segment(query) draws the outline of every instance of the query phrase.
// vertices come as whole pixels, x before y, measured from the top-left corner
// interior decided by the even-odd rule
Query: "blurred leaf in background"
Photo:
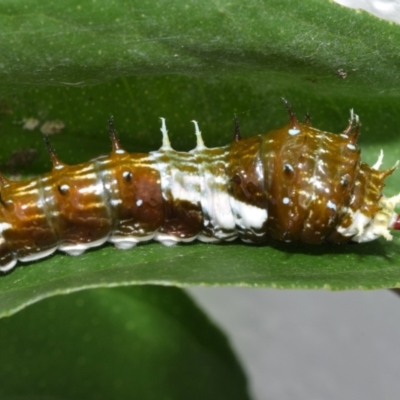
[[[139,399],[143,400],[154,399],[233,399],[248,400],[246,380],[225,338],[197,308],[181,290],[154,286],[85,291],[67,296],[57,296],[30,307],[12,318],[5,318],[0,321],[0,340],[3,344],[0,357],[0,398],[37,399]]]

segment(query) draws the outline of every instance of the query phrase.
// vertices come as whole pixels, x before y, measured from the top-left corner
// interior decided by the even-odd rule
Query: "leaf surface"
[[[340,132],[347,124],[350,108],[354,108],[362,122],[362,134],[359,141],[363,161],[374,164],[381,148],[385,151],[384,168],[390,168],[400,156],[400,135],[398,122],[400,65],[399,58],[400,29],[397,25],[327,2],[234,1],[228,2],[134,1],[52,2],[44,0],[35,2],[7,1],[0,3],[0,24],[3,37],[0,47],[3,57],[0,62],[0,161],[6,171],[10,155],[15,151],[34,149],[39,155],[29,166],[19,165],[10,175],[35,175],[50,170],[50,161],[43,145],[39,128],[47,121],[61,120],[65,127],[61,134],[51,136],[51,142],[62,160],[70,164],[82,162],[110,151],[106,119],[112,114],[124,149],[132,152],[156,150],[161,144],[159,117],[166,117],[172,145],[175,149],[187,151],[196,146],[192,119],[199,121],[206,145],[210,147],[229,144],[232,139],[232,115],[238,113],[243,136],[248,137],[282,126],[287,118],[280,96],[289,99],[300,118],[306,111],[310,112],[314,126],[327,131]],[[368,289],[400,286],[400,236],[396,234],[392,243],[382,239],[369,244],[338,246],[316,246],[275,244],[258,247],[237,242],[224,245],[192,244],[166,248],[156,243],[144,244],[131,251],[117,251],[109,245],[76,258],[58,255],[16,270],[0,279],[0,315],[7,315],[44,297],[91,287],[152,283],[181,286],[192,285],[237,285],[288,288]],[[400,171],[387,179],[386,196],[397,194],[400,188]],[[25,120],[34,118],[40,123],[32,132],[23,128]]]
[[[0,320],[0,341],[8,345],[2,347],[0,369],[0,394],[2,398],[103,399],[131,399],[146,400],[166,398],[180,400],[192,399],[199,400],[213,398],[247,400],[246,380],[224,336],[207,318],[182,291],[175,288],[147,287],[132,287],[109,290],[101,289],[54,297],[33,306],[12,317]]]

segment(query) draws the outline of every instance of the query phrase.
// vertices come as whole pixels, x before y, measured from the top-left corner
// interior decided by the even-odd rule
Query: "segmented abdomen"
[[[32,261],[49,255],[58,249],[72,255],[79,255],[87,249],[111,241],[117,248],[128,249],[140,242],[155,239],[166,245],[198,239],[205,242],[230,241],[238,237],[247,242],[262,242],[271,238],[283,241],[300,241],[310,243],[360,241],[372,240],[381,235],[390,240],[389,228],[398,229],[399,222],[394,208],[400,201],[400,195],[390,198],[382,196],[383,181],[394,169],[379,171],[380,159],[372,168],[360,161],[356,143],[359,128],[353,116],[349,126],[340,136],[320,131],[297,121],[289,108],[290,124],[268,134],[241,139],[237,128],[234,143],[223,148],[205,148],[196,122],[197,147],[188,153],[174,151],[170,146],[164,120],[162,126],[163,144],[160,150],[146,154],[130,154],[121,149],[111,125],[113,153],[79,165],[69,166],[61,163],[48,145],[54,166],[52,172],[26,182],[10,182],[1,176],[0,221],[0,270],[5,271],[12,269],[18,261]]]

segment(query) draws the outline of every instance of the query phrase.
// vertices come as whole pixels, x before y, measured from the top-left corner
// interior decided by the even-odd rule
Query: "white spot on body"
[[[327,202],[327,206],[328,208],[336,211],[337,209],[337,207],[335,203],[330,200]]]
[[[290,199],[288,197],[284,197],[282,201],[284,205],[285,204],[289,204],[290,203]]]
[[[68,191],[70,187],[68,187],[70,186],[66,184],[63,184],[60,186],[60,190],[64,192]]]
[[[356,147],[352,144],[347,144],[347,148],[351,150],[356,150]]]
[[[300,134],[300,130],[296,128],[293,128],[288,130],[289,135],[294,136],[298,134],[299,132]]]
[[[136,202],[136,204],[139,208],[143,203],[143,200],[142,199],[138,199]]]

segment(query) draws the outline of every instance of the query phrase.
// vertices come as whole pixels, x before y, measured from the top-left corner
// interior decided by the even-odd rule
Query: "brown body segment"
[[[108,192],[112,206],[114,219],[113,236],[122,238],[132,236],[145,237],[159,229],[164,220],[164,213],[162,195],[160,185],[160,176],[158,171],[154,167],[146,154],[113,153],[108,159],[102,162],[102,171],[104,175],[106,189]]]
[[[2,200],[3,204],[0,208],[0,221],[9,227],[3,231],[3,238],[7,247],[15,258],[28,260],[39,253],[54,250],[58,242],[58,238],[47,218],[43,210],[48,206],[43,197],[44,190],[40,180],[32,179],[32,180],[21,182],[12,182],[2,187],[1,192]]]
[[[306,125],[299,124],[295,127],[289,125],[265,135],[262,146],[264,165],[265,185],[268,196],[268,209],[269,219],[267,228],[270,236],[278,240],[287,241],[302,241],[308,243],[323,243],[335,229],[341,216],[339,211],[350,203],[350,197],[359,168],[359,154],[355,149],[346,147],[349,142],[348,138],[316,130]]]
[[[258,135],[247,139],[235,140],[230,146],[227,161],[227,168],[230,179],[229,192],[231,196],[240,202],[254,206],[261,209],[268,209],[267,198],[267,193],[264,180],[263,160],[264,154],[261,146],[262,140],[262,136]],[[240,226],[237,227],[239,235],[242,239],[254,242],[261,242],[268,239],[268,234],[265,223],[258,229],[247,230],[240,229]]]
[[[44,182],[46,191],[45,199],[52,207],[54,211],[48,217],[52,222],[54,230],[60,239],[59,246],[66,246],[80,244],[86,244],[106,238],[112,230],[112,217],[110,207],[105,194],[102,181],[99,178],[99,173],[95,161],[90,163],[73,166],[67,166],[58,170],[54,170],[51,176],[46,177]]]

